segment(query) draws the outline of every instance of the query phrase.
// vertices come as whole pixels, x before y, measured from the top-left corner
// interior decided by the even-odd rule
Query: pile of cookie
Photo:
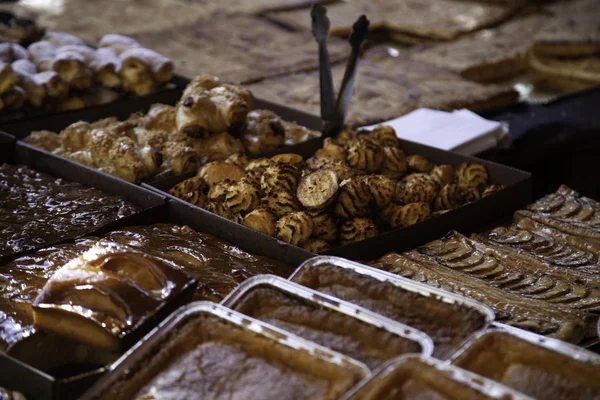
[[[502,189],[501,185],[489,185],[488,171],[481,163],[466,162],[454,167],[450,165],[435,165],[421,154],[407,155],[401,148],[394,128],[382,125],[369,132],[343,131],[337,139],[328,138],[314,156],[305,160],[298,154],[281,154],[270,158],[248,159],[244,156],[235,155],[225,160],[204,165],[195,176],[181,182],[170,189],[169,193],[216,214],[266,234],[316,253],[323,252],[334,246],[343,245],[377,236],[382,231],[410,226]]]
[[[173,72],[173,64],[171,60],[154,51],[144,48],[135,40],[125,36],[113,34],[104,35],[99,42],[96,50],[77,37],[63,32],[47,32],[42,39],[30,44],[27,48],[15,43],[0,43],[0,110],[4,109],[16,111],[27,107],[35,109],[44,108],[53,111],[77,109],[96,104],[104,104],[115,100],[124,92],[140,96],[149,94],[156,88],[171,81]]]

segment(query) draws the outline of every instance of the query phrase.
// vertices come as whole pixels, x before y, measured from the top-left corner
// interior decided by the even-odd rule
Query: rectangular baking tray
[[[242,283],[223,300],[221,304],[232,309],[249,293],[253,290],[263,287],[271,288],[298,299],[303,302],[313,305],[317,308],[325,308],[377,327],[385,331],[419,344],[421,348],[421,355],[430,356],[433,351],[433,342],[429,336],[418,330],[365,309],[348,302],[320,292],[313,290],[276,276],[270,275],[260,275],[248,279]],[[275,327],[271,328],[285,332],[285,330]]]
[[[476,231],[497,220],[511,216],[513,212],[532,201],[531,174],[520,170],[476,158],[434,148],[410,141],[400,140],[402,148],[409,154],[420,153],[436,164],[450,164],[456,166],[462,162],[471,161],[481,163],[487,167],[491,183],[504,185],[505,189],[474,202],[467,204],[443,214],[411,226],[385,232],[373,238],[336,247],[322,254],[333,255],[355,260],[375,259],[391,251],[405,251],[439,238],[451,230],[456,230],[466,234]],[[186,178],[173,176],[172,178],[146,183],[142,186],[156,190],[173,201],[190,204],[167,193],[169,189]],[[306,159],[312,157],[322,144],[321,138],[315,138],[298,145],[282,148],[283,152],[300,154]],[[252,230],[244,230],[244,235],[249,235],[257,241],[265,240],[266,235]],[[191,204],[190,210],[205,214],[210,212]],[[231,230],[244,228],[239,224],[231,223]],[[304,125],[303,121],[299,119],[299,123]]]
[[[374,400],[370,397],[367,397],[372,391],[385,386],[389,382],[396,379],[395,372],[399,370],[405,363],[413,360],[435,370],[441,374],[448,375],[450,379],[454,380],[465,386],[467,386],[489,398],[503,400],[507,399],[518,400],[534,400],[529,397],[508,387],[470,372],[432,358],[420,356],[409,355],[405,355],[389,363],[373,374],[372,378],[358,385],[354,390],[343,397],[342,400],[361,400],[365,399]]]
[[[268,325],[254,319],[245,316],[221,305],[209,302],[195,302],[179,309],[112,365],[108,374],[94,385],[89,391],[85,393],[82,399],[92,399],[97,398],[109,387],[124,376],[135,370],[137,364],[143,361],[144,357],[152,352],[171,331],[176,329],[190,319],[203,314],[209,314],[237,327],[264,337],[273,342],[277,342],[291,349],[308,355],[323,362],[335,365],[350,374],[354,374],[356,382],[366,379],[370,376],[368,369],[362,364],[325,348],[292,335],[275,330]]]
[[[317,268],[322,265],[331,265],[340,268],[349,270],[359,274],[364,275],[382,282],[388,282],[403,290],[450,304],[456,304],[473,309],[483,316],[485,321],[482,330],[488,328],[495,318],[494,311],[486,305],[465,297],[436,288],[381,270],[338,257],[326,256],[316,256],[306,261],[299,266],[290,277],[289,280],[297,283],[296,277],[306,269]],[[459,346],[471,340],[472,335],[464,340]]]

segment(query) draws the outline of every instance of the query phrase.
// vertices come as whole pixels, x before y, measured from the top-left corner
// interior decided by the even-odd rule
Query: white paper
[[[468,110],[459,110],[451,112],[438,111],[424,108],[416,110],[406,115],[380,124],[364,127],[363,129],[372,129],[378,125],[388,125],[394,128],[399,138],[420,143],[445,150],[451,150],[466,154],[476,154],[489,149],[507,144],[508,134],[507,126],[500,122],[487,120]]]

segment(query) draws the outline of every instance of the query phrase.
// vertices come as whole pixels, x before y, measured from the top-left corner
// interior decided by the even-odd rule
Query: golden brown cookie
[[[275,163],[279,162],[283,163],[290,164],[298,168],[301,168],[304,162],[304,160],[302,156],[298,154],[290,153],[282,153],[284,154],[279,154],[272,157],[271,156],[271,161],[275,162]]]
[[[383,147],[387,146],[397,148],[399,147],[399,141],[395,130],[391,126],[385,125],[380,125],[371,131],[370,135],[371,139]]]
[[[451,165],[435,165],[430,173],[438,182],[442,186],[447,184],[453,182],[455,174],[454,169]]]
[[[494,193],[502,190],[505,188],[504,185],[492,184],[485,188],[485,189],[483,192],[481,197],[485,197],[490,195]]]
[[[342,223],[340,227],[340,240],[342,245],[363,240],[377,236],[379,232],[373,220],[366,218],[353,218]]]
[[[245,174],[243,169],[235,165],[224,162],[210,162],[212,163],[205,164],[199,171],[197,175],[204,179],[208,184],[210,186],[222,181],[229,180],[232,182],[240,180]]]
[[[483,191],[488,181],[488,173],[486,167],[480,163],[470,162],[464,162],[459,165],[456,170],[456,184],[461,188],[473,187]]]
[[[413,203],[402,206],[397,206],[391,211],[390,219],[388,222],[391,228],[394,229],[410,226],[423,221],[429,219],[431,215],[431,211],[427,203],[420,202],[418,203]]]
[[[244,178],[239,181],[234,183],[227,189],[224,203],[232,212],[239,213],[247,213],[257,208],[260,202],[260,191],[249,179]]]
[[[347,164],[352,168],[370,173],[378,172],[383,162],[383,155],[381,147],[371,140],[361,138],[356,140],[349,146],[346,160]]]
[[[276,219],[272,212],[265,208],[259,208],[254,210],[249,213],[243,218],[242,223],[245,226],[270,236],[275,236],[276,232],[275,225]]]
[[[462,204],[458,186],[454,183],[450,183],[442,187],[436,198],[434,202],[434,209],[439,211],[440,210],[453,209],[460,206]]]
[[[432,203],[435,199],[438,193],[440,187],[436,180],[431,175],[424,173],[415,173],[407,176],[396,186],[396,190],[394,194],[394,201],[399,201],[406,204],[419,202]]]
[[[363,178],[369,188],[373,198],[375,205],[378,209],[382,208],[389,204],[394,196],[397,184],[388,177],[384,175],[370,175]]]
[[[313,222],[313,237],[324,240],[330,243],[336,242],[338,238],[338,228],[337,223],[335,217],[331,214],[326,212],[313,211],[307,213],[311,218]]]
[[[330,249],[330,245],[325,241],[321,239],[311,239],[307,242],[302,247],[310,252],[317,254],[324,252]]]
[[[374,200],[369,187],[364,181],[359,178],[353,178],[341,183],[337,201],[334,207],[334,212],[339,218],[348,219],[355,217],[364,217],[370,214]]]
[[[381,173],[393,179],[399,179],[407,173],[408,167],[408,162],[407,158],[405,154],[400,148],[391,146],[383,146],[383,161],[381,169]]]
[[[347,156],[347,152],[344,146],[340,144],[335,140],[331,138],[326,138],[322,148],[316,151],[315,157],[328,158],[338,159],[344,161],[345,161]]]
[[[434,165],[424,156],[419,154],[414,154],[407,157],[408,165],[411,170],[417,172],[423,173],[427,173],[431,171]]]
[[[301,206],[296,197],[295,194],[285,190],[277,190],[262,199],[262,205],[270,210],[275,216],[279,218],[283,216],[292,212],[301,210]]]
[[[301,179],[297,189],[297,197],[300,203],[306,208],[310,210],[317,210],[324,209],[335,200],[339,187],[339,183],[337,175],[332,169],[322,169],[310,173]]]
[[[299,170],[292,165],[283,163],[276,163],[268,166],[261,178],[261,190],[267,195],[275,191],[286,190],[294,194],[298,186]]]
[[[308,242],[313,230],[313,225],[312,220],[308,214],[299,210],[298,212],[293,212],[284,216],[278,220],[276,224],[277,238],[297,246],[301,246]]]

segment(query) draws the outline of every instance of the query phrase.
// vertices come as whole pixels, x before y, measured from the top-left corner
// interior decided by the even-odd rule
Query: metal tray
[[[41,172],[73,182],[79,183],[89,187],[94,187],[110,194],[120,196],[141,208],[139,212],[95,228],[75,236],[63,237],[54,241],[42,244],[35,249],[0,257],[0,264],[17,257],[34,251],[78,237],[101,234],[117,227],[141,223],[147,216],[156,213],[157,209],[165,206],[165,197],[136,185],[131,184],[107,174],[102,173],[96,170],[71,161],[17,140],[17,143],[1,145],[0,162],[5,162],[11,164],[22,164]],[[3,140],[7,139],[8,135],[3,135]]]
[[[292,335],[275,330],[268,325],[216,304],[209,302],[195,302],[181,308],[162,323],[110,367],[110,372],[88,391],[84,394],[83,399],[91,399],[98,398],[103,392],[123,378],[136,372],[136,368],[141,362],[167,340],[169,333],[177,329],[193,318],[205,314],[213,316],[239,329],[253,333],[271,342],[283,345],[295,352],[300,352],[312,358],[317,362],[325,363],[335,368],[340,372],[353,375],[355,383],[370,376],[368,370],[364,365],[337,353]]]
[[[414,293],[422,296],[429,297],[441,302],[463,306],[474,310],[484,317],[485,323],[481,329],[485,329],[494,321],[495,317],[493,310],[486,305],[465,297],[436,288],[381,270],[337,257],[327,256],[317,256],[306,261],[299,266],[290,277],[289,280],[298,284],[298,276],[305,271],[313,268],[317,269],[321,266],[334,266],[338,268],[351,271],[355,273],[367,276],[381,282],[387,282],[405,291]],[[472,335],[463,340],[459,346],[471,340]]]
[[[350,303],[291,282],[282,278],[271,275],[260,275],[248,279],[242,283],[220,303],[229,308],[234,309],[241,300],[255,289],[265,287],[274,289],[302,302],[311,304],[318,308],[325,308],[376,327],[385,331],[419,344],[421,350],[419,354],[427,356],[431,355],[433,351],[433,342],[429,336],[422,332],[406,325],[392,320]],[[273,329],[286,332],[284,329],[273,327]]]
[[[386,385],[392,382],[397,382],[403,378],[397,375],[402,374],[402,369],[411,368],[410,363],[417,363],[418,367],[431,370],[437,375],[441,377],[446,377],[456,382],[462,386],[466,386],[483,395],[486,399],[517,400],[532,400],[530,397],[498,383],[482,377],[446,363],[431,358],[420,356],[405,355],[389,363],[374,374],[372,378],[360,385],[341,399],[346,400],[374,400],[378,399],[379,390],[385,389]]]

